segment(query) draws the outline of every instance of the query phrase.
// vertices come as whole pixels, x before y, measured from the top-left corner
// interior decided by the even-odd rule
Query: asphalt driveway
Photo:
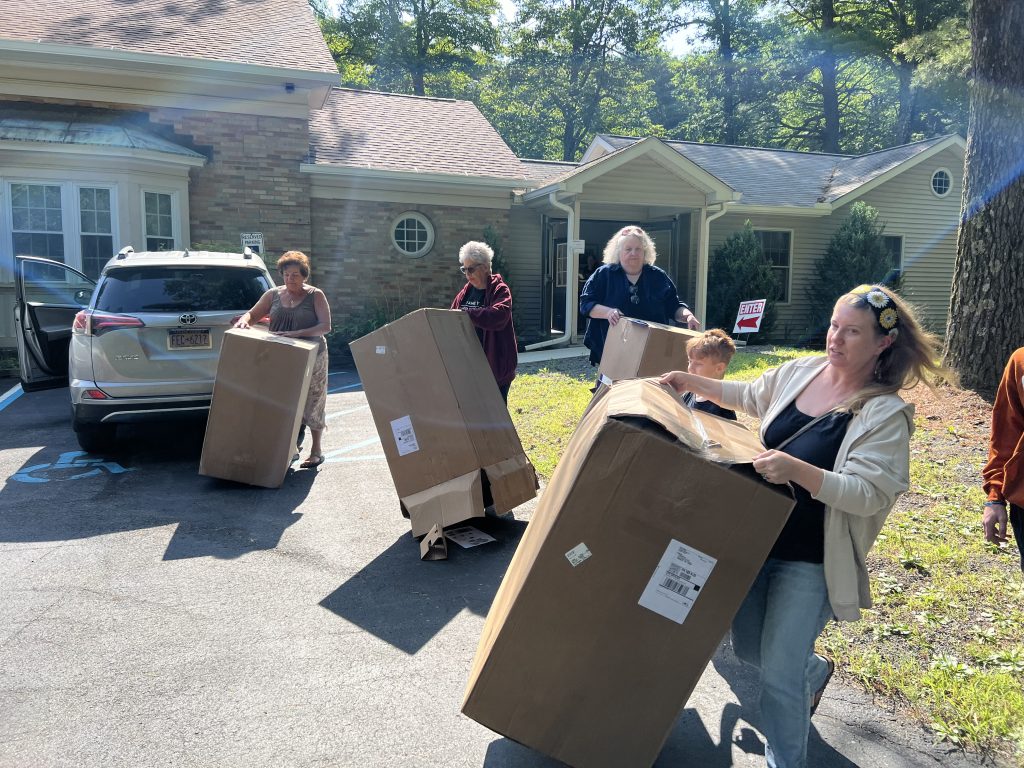
[[[317,471],[294,471],[279,490],[257,489],[197,476],[202,431],[184,427],[135,429],[116,456],[98,457],[80,453],[70,426],[67,390],[10,396],[0,402],[0,766],[488,766],[552,767],[551,761],[482,727],[458,713],[465,681],[488,607],[536,502],[520,507],[513,520],[488,518],[474,524],[497,541],[465,551],[451,543],[447,562],[422,562],[399,505],[359,382],[352,371],[332,373],[325,447],[329,461]],[[657,766],[763,766],[751,679],[723,645],[669,738]],[[814,767],[980,765],[930,743],[925,735],[852,690],[834,683],[813,722],[810,751]]]

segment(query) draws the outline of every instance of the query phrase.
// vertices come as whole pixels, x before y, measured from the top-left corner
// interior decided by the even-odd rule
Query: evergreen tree
[[[893,255],[885,246],[882,237],[884,227],[878,223],[878,211],[865,203],[858,201],[852,205],[849,215],[833,236],[824,255],[815,265],[815,279],[805,289],[808,312],[808,341],[821,341],[829,325],[835,300],[844,293],[861,284],[884,284],[898,291],[901,287],[902,279],[893,262]]]
[[[745,300],[768,299],[759,333],[745,335],[747,342],[756,343],[770,335],[776,321],[777,311],[772,299],[779,294],[780,287],[778,278],[765,256],[751,224],[748,220],[742,229],[734,233],[715,249],[709,260],[707,315],[705,328],[721,328],[728,332],[732,330],[740,303]]]

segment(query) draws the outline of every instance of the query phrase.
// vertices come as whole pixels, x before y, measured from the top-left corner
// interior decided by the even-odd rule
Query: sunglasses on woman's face
[[[640,299],[638,295],[638,287],[635,285],[629,285],[630,302],[635,305],[640,303]]]
[[[463,274],[469,275],[474,273],[478,269],[482,268],[482,265],[473,265],[471,266],[460,266],[459,269]]]

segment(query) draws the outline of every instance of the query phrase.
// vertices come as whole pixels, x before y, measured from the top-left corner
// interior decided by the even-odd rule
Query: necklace
[[[280,300],[284,307],[289,309],[297,307],[305,297],[305,293],[296,298],[292,297],[287,289],[282,292]]]

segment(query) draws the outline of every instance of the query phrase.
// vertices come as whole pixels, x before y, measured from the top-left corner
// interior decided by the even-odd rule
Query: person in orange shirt
[[[986,541],[998,544],[1008,542],[1007,523],[1011,525],[1016,542],[1021,554],[1021,567],[1024,572],[1024,347],[1020,347],[1011,355],[998,388],[993,413],[988,461],[983,470],[984,486],[988,499],[984,504],[983,522]]]

